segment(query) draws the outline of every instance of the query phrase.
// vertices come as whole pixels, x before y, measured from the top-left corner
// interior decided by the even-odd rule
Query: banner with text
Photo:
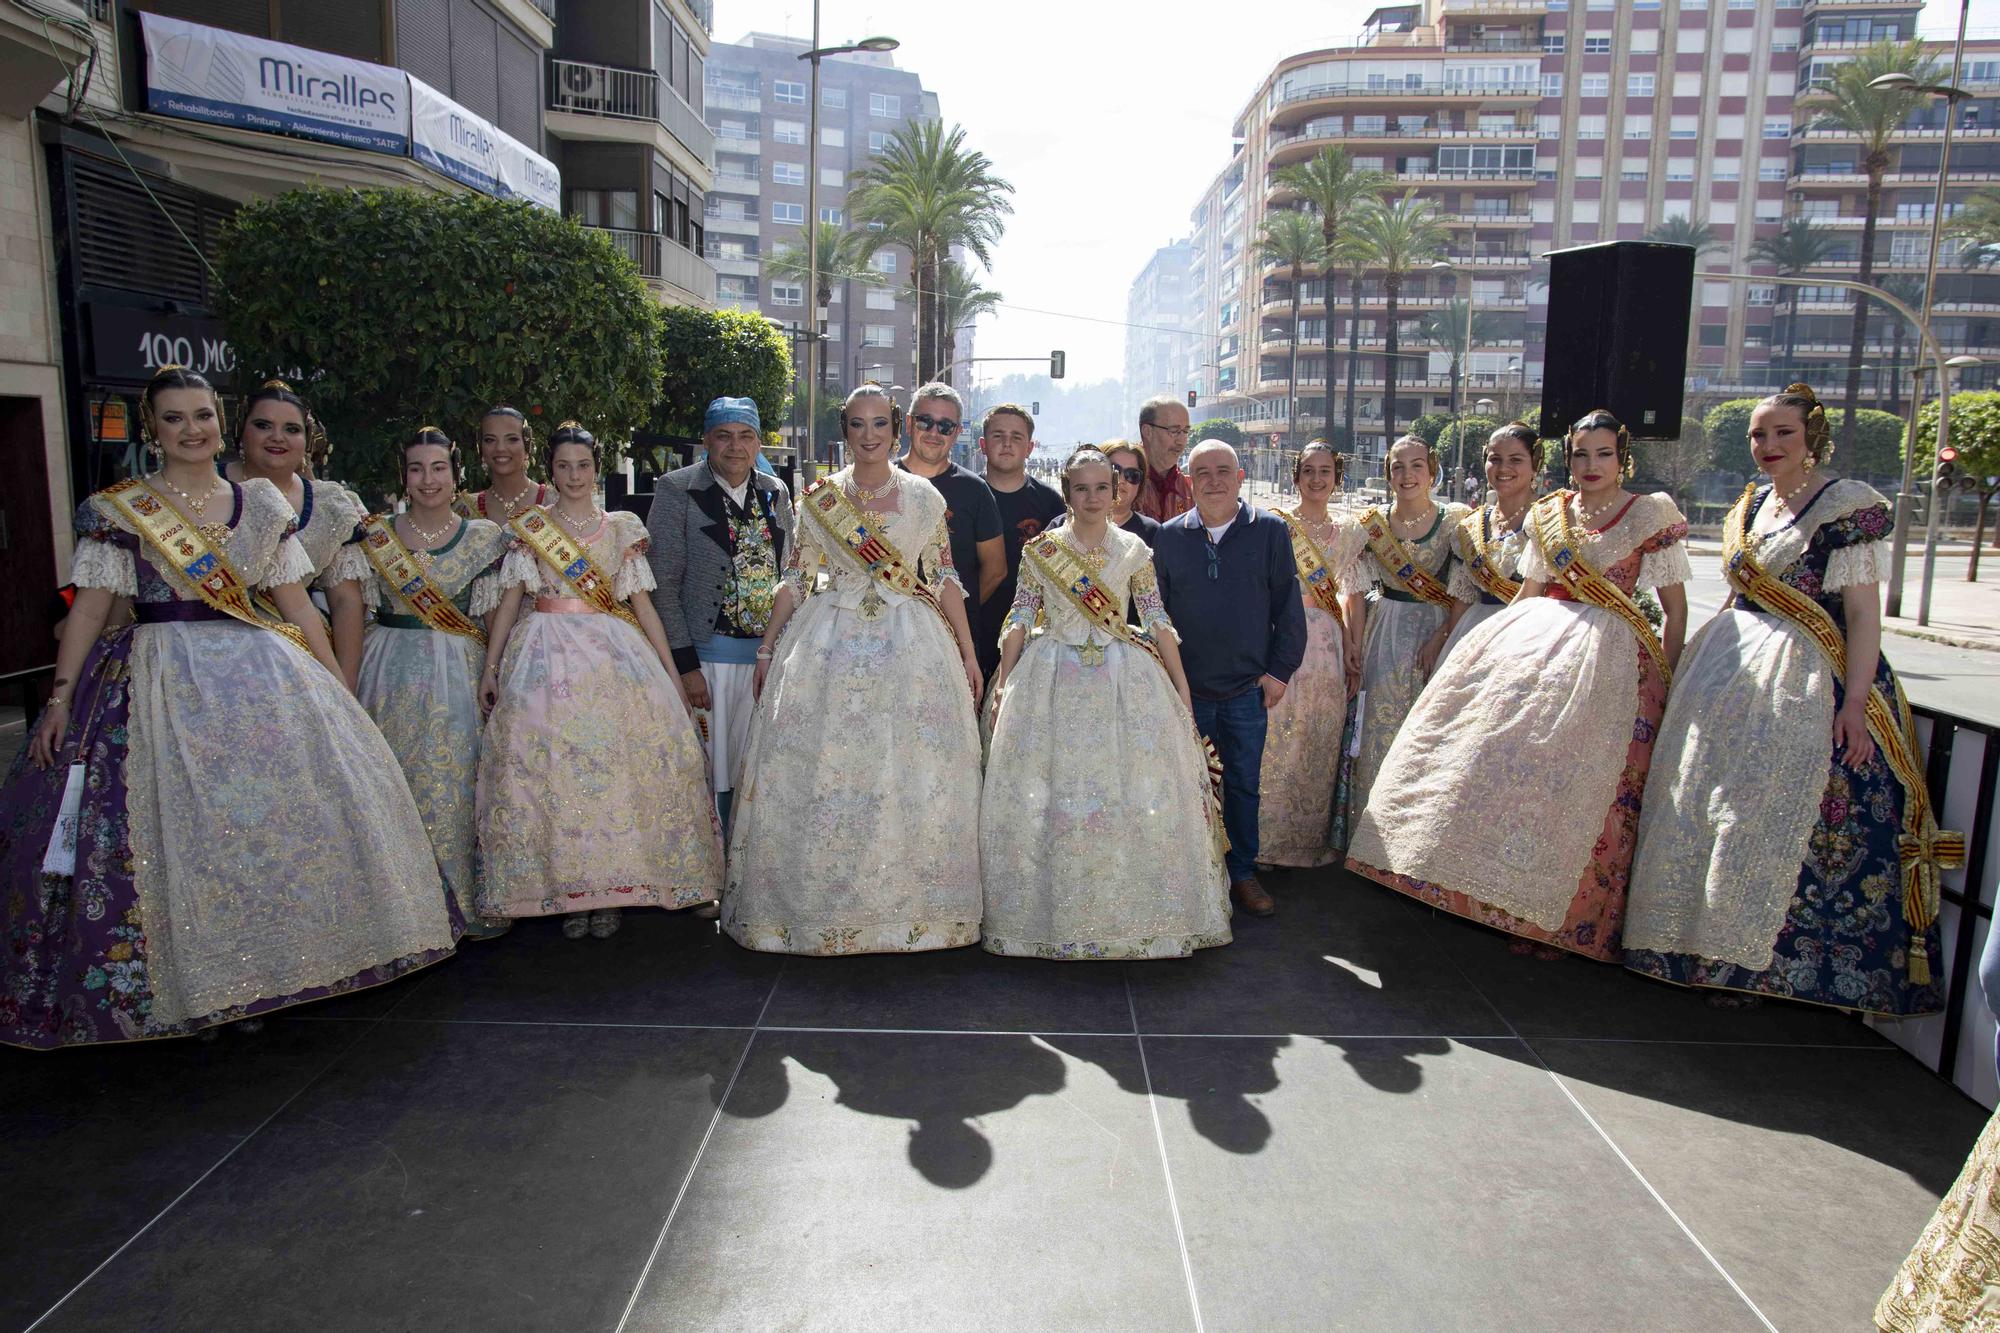
[[[560,180],[555,164],[412,75],[408,76],[411,118],[411,154],[418,161],[478,191],[501,198],[520,198],[554,211],[560,210]]]

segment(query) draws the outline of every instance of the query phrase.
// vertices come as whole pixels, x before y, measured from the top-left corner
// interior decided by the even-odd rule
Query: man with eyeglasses
[[[985,482],[992,493],[1000,515],[1005,562],[1003,580],[974,617],[978,661],[989,680],[999,666],[1001,625],[1013,603],[1024,545],[1063,516],[1067,508],[1061,492],[1027,474],[1027,462],[1035,447],[1033,418],[1025,407],[1005,402],[988,410],[982,422],[980,447],[986,461]]]
[[[1279,516],[1252,508],[1239,497],[1244,474],[1233,448],[1221,440],[1200,441],[1188,458],[1195,508],[1162,525],[1153,555],[1159,591],[1177,633],[1198,729],[1214,743],[1223,768],[1223,815],[1230,846],[1226,856],[1232,895],[1241,909],[1255,916],[1271,916],[1276,904],[1256,878],[1261,765],[1269,710],[1277,705],[1304,658],[1306,629],[1289,529]]]
[[[1141,405],[1139,421],[1140,436],[1146,455],[1149,474],[1137,506],[1138,511],[1162,523],[1177,517],[1194,507],[1195,502],[1188,478],[1179,467],[1179,460],[1189,441],[1190,431],[1188,411],[1181,401],[1171,395],[1158,395]]]
[[[941,492],[947,505],[946,520],[954,567],[968,587],[968,620],[976,627],[978,610],[1005,579],[1007,564],[998,505],[985,480],[951,460],[951,450],[963,423],[963,403],[953,386],[935,381],[918,388],[910,412],[910,448],[896,465],[931,482]]]

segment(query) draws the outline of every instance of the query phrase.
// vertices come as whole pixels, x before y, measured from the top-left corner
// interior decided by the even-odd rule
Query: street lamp
[[[1468,359],[1471,334],[1472,302],[1468,294],[1463,341],[1451,351],[1451,408],[1454,432],[1457,437],[1455,453],[1455,466],[1460,477],[1465,475],[1465,444],[1460,416],[1460,388],[1462,367]],[[1458,281],[1457,268],[1447,260],[1436,260],[1430,266],[1431,271],[1445,278],[1448,283],[1447,294],[1455,297]],[[1459,331],[1454,327],[1453,334],[1455,339]]]
[[[1949,84],[1922,84],[1909,73],[1895,72],[1872,78],[1869,87],[1886,90],[1911,90],[1945,98],[1946,108],[1930,232],[1926,272],[1919,324],[1927,329],[1931,315],[1942,226],[1946,208],[1946,190],[1957,102],[1971,95],[1965,90]],[[1886,615],[1900,616],[1907,550],[1914,454],[1906,448],[1901,486],[1897,495],[1889,581],[1885,602]],[[1961,0],[1961,11],[1952,65],[1952,78],[1962,76],[1970,0]],[[1914,441],[1920,394],[1913,391],[1905,437]],[[1941,450],[1946,444],[1947,416],[1941,411],[1937,445]],[[1940,381],[1940,396],[1949,397],[1949,385]],[[1926,573],[1924,602],[1927,606],[1929,579]],[[1846,404],[1850,418],[1857,404]],[[1920,623],[1927,623],[1927,618],[1920,610]]]
[[[873,36],[854,43],[828,47],[820,47],[820,8],[818,0],[813,3],[811,47],[796,58],[810,63],[809,97],[808,178],[807,225],[803,234],[809,255],[807,299],[812,303],[812,315],[806,335],[807,354],[806,447],[801,462],[801,481],[809,486],[815,478],[816,448],[816,421],[819,381],[819,346],[828,312],[819,305],[817,289],[819,280],[817,234],[821,219],[817,203],[819,182],[818,164],[820,103],[819,81],[821,60],[830,56],[861,52],[881,53],[896,50],[901,43],[891,37]]]
[[[1932,592],[1941,501],[1940,488],[1937,479],[1938,459],[1944,446],[1944,434],[1941,426],[1934,454],[1933,473],[1927,510],[1918,617],[1918,624],[1927,626]],[[1980,357],[1960,354],[1945,361],[1947,373],[1984,364]],[[1952,391],[1952,385],[1947,378],[1940,385],[1940,399],[1948,399]],[[1915,437],[1912,433],[1906,451],[1906,470],[1908,457],[1914,454]]]
[[[1519,400],[1515,420],[1524,420],[1527,413],[1526,398],[1526,367],[1524,357],[1509,357],[1506,368],[1509,374],[1519,373]]]

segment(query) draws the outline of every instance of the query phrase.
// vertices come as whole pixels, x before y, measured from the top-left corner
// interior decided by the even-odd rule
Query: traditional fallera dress
[[[1447,620],[1452,599],[1449,590],[1450,567],[1455,557],[1455,531],[1469,509],[1458,503],[1438,502],[1438,513],[1430,529],[1412,542],[1395,538],[1386,509],[1364,509],[1358,518],[1363,546],[1356,559],[1355,586],[1375,585],[1379,593],[1369,599],[1365,620],[1361,698],[1356,709],[1355,757],[1344,811],[1349,831],[1365,806],[1385,754],[1426,681],[1416,659],[1423,644]]]
[[[1345,630],[1339,598],[1354,578],[1353,564],[1364,536],[1358,526],[1333,514],[1324,530],[1317,531],[1294,510],[1274,509],[1290,531],[1304,608],[1307,636],[1304,658],[1276,708],[1270,711],[1261,767],[1258,860],[1275,866],[1314,867],[1337,861],[1335,794],[1349,712],[1345,660]]]
[[[1766,994],[1894,1016],[1937,1012],[1942,1007],[1936,915],[1936,868],[1959,863],[1961,839],[1936,832],[1908,707],[1886,658],[1877,658],[1869,706],[1876,752],[1858,772],[1832,751],[1832,723],[1844,699],[1846,632],[1843,590],[1886,580],[1890,523],[1887,501],[1864,483],[1840,479],[1824,486],[1795,518],[1780,520],[1767,485],[1748,490],[1725,524],[1725,571],[1736,600],[1699,631],[1683,658],[1661,729],[1640,822],[1626,937],[1628,967],[1680,984]]]
[[[1530,539],[1525,524],[1511,532],[1501,532],[1497,526],[1495,509],[1490,504],[1463,517],[1455,532],[1456,550],[1448,586],[1455,600],[1470,603],[1449,635],[1439,657],[1440,663],[1476,627],[1508,605],[1520,589],[1520,563]]]
[[[1874,1324],[1883,1333],[1981,1333],[2000,1328],[2000,1112],[1989,1120],[1952,1188],[1948,1192],[1875,1308]]]
[[[482,619],[500,600],[498,572],[509,542],[504,530],[487,521],[460,519],[440,546],[412,551],[398,538],[392,517],[375,516],[357,526],[355,546],[368,563],[361,594],[375,618],[366,632],[356,691],[400,763],[432,841],[447,886],[473,933],[483,933],[477,923],[476,782],[483,721],[478,696],[486,643]]]
[[[886,510],[862,510],[846,492],[852,469],[843,469],[805,492],[784,579],[801,601],[778,640],[751,730],[734,816],[722,926],[741,945],[763,951],[819,955],[951,948],[978,942],[981,912],[979,848],[980,741],[959,647],[935,598],[944,581],[959,582],[950,560],[944,498],[928,481],[896,468]]]
[[[302,478],[303,496],[297,515],[296,538],[312,565],[313,575],[307,584],[322,594],[338,583],[365,578],[368,568],[358,549],[351,545],[356,527],[367,513],[358,497],[336,481]]]
[[[644,524],[623,510],[603,513],[591,534],[574,535],[550,512],[533,508],[516,516],[507,530],[513,539],[497,577],[502,591],[518,586],[526,593],[500,662],[498,694],[480,749],[477,786],[478,835],[482,861],[478,903],[483,914],[519,918],[643,906],[681,908],[716,899],[722,880],[722,847],[700,739],[674,684],[625,603],[654,587]]]
[[[1149,549],[1140,538],[1108,527],[1101,548],[1087,552],[1064,526],[1026,542],[1015,597],[1000,634],[1019,626],[1030,635],[1001,695],[981,800],[982,946],[991,953],[1061,959],[1175,958],[1229,942],[1227,877],[1223,866],[1219,811],[1211,800],[1207,759],[1189,714],[1146,636],[1176,636],[1156,589]],[[1127,598],[1140,614],[1143,634],[1127,626]]]
[[[131,598],[137,623],[100,639],[81,673],[58,763],[44,773],[19,756],[0,796],[0,1040],[34,1048],[173,1036],[390,980],[450,954],[458,929],[417,809],[394,756],[358,702],[249,591],[306,580],[311,563],[292,534],[296,515],[272,483],[259,479],[236,485],[228,521],[194,527],[151,485],[129,480],[91,497],[78,511],[75,584]],[[82,765],[72,863],[64,863],[55,831],[70,765]]]
[[[1432,905],[1518,936],[1600,959],[1617,960],[1638,811],[1668,684],[1663,648],[1632,594],[1689,580],[1685,521],[1666,494],[1632,496],[1603,528],[1586,529],[1568,490],[1538,500],[1528,517],[1531,536],[1522,576],[1547,584],[1547,594],[1515,602],[1472,631],[1430,681],[1383,762],[1372,800],[1357,822],[1347,867]]]

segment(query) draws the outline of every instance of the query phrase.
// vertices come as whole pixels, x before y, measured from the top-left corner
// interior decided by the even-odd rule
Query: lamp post
[[[1519,377],[1519,386],[1517,410],[1515,414],[1515,420],[1525,420],[1527,412],[1526,399],[1526,366],[1524,357],[1510,357],[1507,364],[1507,371],[1511,374],[1518,371]]]
[[[900,46],[896,39],[880,36],[866,38],[857,43],[826,47],[820,47],[820,8],[818,0],[813,2],[811,47],[797,58],[810,63],[807,181],[808,195],[804,236],[809,254],[808,300],[813,304],[806,334],[806,414],[807,426],[806,447],[800,461],[802,482],[809,486],[815,478],[817,447],[815,435],[819,382],[819,345],[823,337],[827,311],[819,305],[818,290],[819,272],[817,238],[819,225],[818,192],[819,183],[818,154],[820,143],[820,62],[826,57],[862,51],[889,52]]]
[[[1870,87],[1887,90],[1906,89],[1944,97],[1946,107],[1919,324],[1927,330],[1933,303],[1938,254],[1946,205],[1946,191],[1957,101],[1971,96],[1965,89],[1948,84],[1923,84],[1907,73],[1887,73],[1870,81]],[[1911,493],[1914,482],[1914,451],[1906,446],[1902,478],[1896,502],[1889,582],[1885,600],[1887,616],[1900,616],[1907,552]],[[1952,66],[1952,79],[1961,78],[1970,2],[1962,0]],[[1920,395],[1913,391],[1905,437],[1913,443]],[[1921,606],[1927,607],[1931,554],[1927,551]],[[1941,450],[1946,442],[1946,413],[1941,410],[1937,445]],[[1949,396],[1949,385],[1940,379],[1941,402]],[[1927,623],[1927,614],[1920,608],[1920,623]],[[1849,403],[1846,409],[1852,414],[1857,405]]]
[[[1451,409],[1454,433],[1457,437],[1455,452],[1455,467],[1462,481],[1465,471],[1465,453],[1461,415],[1460,385],[1463,373],[1469,360],[1472,314],[1472,300],[1468,292],[1462,341],[1451,351]],[[1430,265],[1431,270],[1448,279],[1448,295],[1455,296],[1458,283],[1457,269],[1449,260],[1437,260]],[[1476,223],[1472,241],[1476,248]],[[1460,331],[1454,328],[1453,335],[1456,340]]]
[[[1944,446],[1943,415],[1941,413],[1939,438],[1934,453],[1933,474],[1927,508],[1918,615],[1919,626],[1927,626],[1932,592],[1942,497],[1936,474],[1938,465],[1936,461]],[[1962,355],[1951,358],[1945,362],[1947,377],[1951,371],[1984,364],[1978,356]],[[1940,402],[1949,399],[1953,387],[1948,378],[1940,382]],[[1906,449],[1906,459],[1913,454],[1915,441],[1913,434]]]

